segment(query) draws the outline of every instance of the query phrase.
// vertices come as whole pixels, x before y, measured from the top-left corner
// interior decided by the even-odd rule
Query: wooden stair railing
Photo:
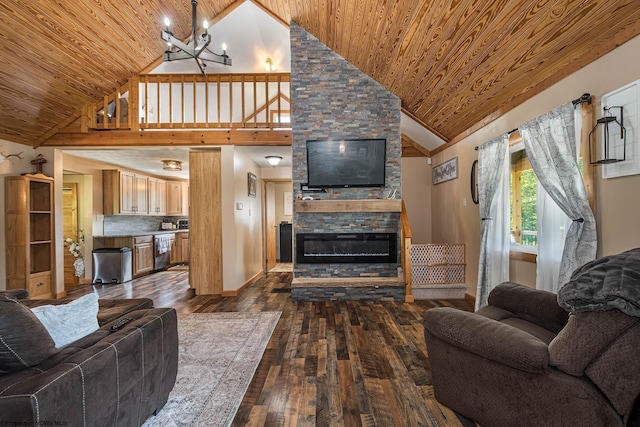
[[[81,127],[84,132],[90,129],[129,129],[135,131],[146,129],[163,129],[220,128],[227,129],[260,128],[269,129],[290,127],[290,73],[260,73],[254,74],[177,75],[158,74],[134,76],[125,84],[99,102],[86,106],[83,112]]]
[[[400,219],[401,217],[401,263],[404,275],[406,289],[405,294],[405,302],[414,302],[415,300],[412,291],[412,261],[411,257],[412,237],[409,221],[405,206],[404,200],[402,200],[402,205]]]

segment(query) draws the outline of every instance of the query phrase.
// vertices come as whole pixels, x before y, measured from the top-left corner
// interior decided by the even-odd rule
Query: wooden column
[[[221,169],[221,150],[202,152],[191,152],[189,156],[190,184],[190,210],[189,214],[190,256],[190,284],[197,295],[211,294],[216,295],[221,295],[223,290],[222,237],[222,202]]]
[[[592,103],[582,102],[582,125],[580,146],[581,150],[581,154],[583,161],[583,179],[589,203],[594,215],[597,216],[595,198],[595,167],[589,163],[589,134],[594,125],[594,111],[595,97],[592,96]]]

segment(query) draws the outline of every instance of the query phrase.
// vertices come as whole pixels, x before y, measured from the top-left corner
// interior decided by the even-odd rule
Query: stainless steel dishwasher
[[[168,234],[161,234],[159,235],[154,235],[154,270],[163,270],[167,268],[170,262],[171,239],[172,235]]]

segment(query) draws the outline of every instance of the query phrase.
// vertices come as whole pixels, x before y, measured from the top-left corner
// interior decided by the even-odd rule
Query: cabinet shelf
[[[5,232],[7,249],[6,254],[6,277],[7,289],[25,289],[29,292],[30,298],[52,298],[54,294],[54,246],[53,179],[40,174],[28,174],[20,176],[5,176]]]

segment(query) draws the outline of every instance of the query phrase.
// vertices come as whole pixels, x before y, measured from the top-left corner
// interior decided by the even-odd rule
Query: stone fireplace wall
[[[292,145],[293,161],[293,189],[298,194],[324,200],[384,199],[395,190],[395,199],[401,199],[401,166],[400,99],[322,43],[295,23],[291,23],[290,29],[291,45],[291,112],[293,135]],[[366,139],[381,138],[387,139],[385,188],[333,188],[321,193],[302,193],[300,189],[307,181],[306,140],[327,139]],[[294,208],[293,224],[295,233],[334,233],[369,232],[400,233],[400,212],[338,212],[322,213],[300,212]],[[398,263],[346,264],[299,264],[294,262],[294,277],[397,277],[400,257],[400,243],[398,240]]]

